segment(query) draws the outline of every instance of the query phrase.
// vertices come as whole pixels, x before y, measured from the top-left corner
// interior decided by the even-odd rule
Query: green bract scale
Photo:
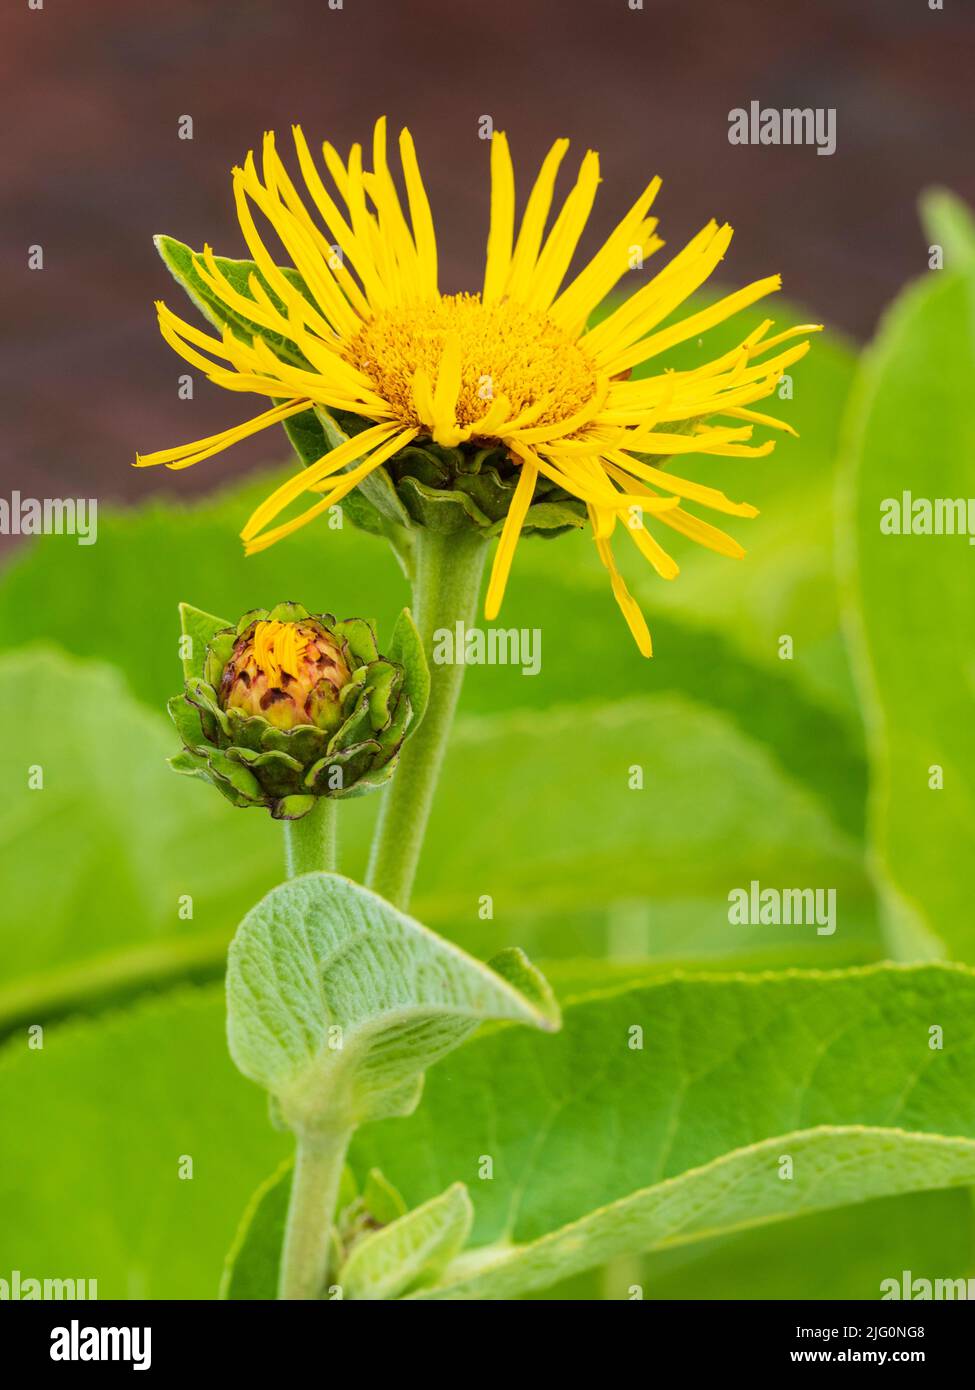
[[[371,515],[407,528],[423,527],[442,532],[475,531],[489,537],[500,533],[512,503],[520,472],[503,446],[469,443],[447,448],[425,437],[395,453],[382,468],[364,479],[357,492],[344,500],[352,522],[367,529],[378,529],[369,523]],[[368,427],[372,422],[344,411],[319,409],[288,422],[287,432],[303,461],[313,460]],[[584,526],[587,518],[586,505],[541,475],[522,524],[522,533],[552,537]]]
[[[391,777],[405,736],[419,723],[427,689],[426,667],[409,613],[403,612],[392,641],[402,660],[380,655],[372,625],[361,617],[339,621],[327,613],[311,614],[298,603],[286,603],[246,613],[235,626],[185,605],[182,609],[185,690],[169,702],[169,709],[183,743],[183,751],[169,762],[177,771],[209,780],[236,806],[265,806],[276,819],[295,820],[310,812],[318,797],[343,798],[362,795],[384,784]]]

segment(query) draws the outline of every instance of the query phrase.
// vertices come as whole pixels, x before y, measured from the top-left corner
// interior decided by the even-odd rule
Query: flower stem
[[[438,777],[464,674],[463,659],[438,665],[432,661],[433,635],[440,627],[453,631],[457,621],[469,625],[474,618],[488,543],[479,533],[457,532],[446,534],[427,529],[418,532],[413,593],[413,614],[430,666],[431,686],[428,704],[420,728],[405,741],[396,773],[384,795],[371,854],[366,884],[403,911],[408,905]]]
[[[331,798],[319,797],[311,811],[298,820],[282,822],[284,828],[286,872],[289,878],[316,871],[333,871],[336,866],[336,804]]]
[[[279,1273],[278,1298],[284,1300],[310,1300],[320,1298],[326,1285],[331,1247],[331,1229],[340,1182],[351,1132],[344,1130],[333,1133],[298,1136],[284,1242]]]

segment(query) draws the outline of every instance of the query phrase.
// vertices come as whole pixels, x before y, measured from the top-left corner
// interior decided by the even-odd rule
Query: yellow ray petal
[[[380,239],[375,221],[367,205],[363,170],[361,145],[357,143],[352,146],[347,169],[347,186],[346,197],[354,233],[360,246],[366,250],[361,253],[361,263],[356,266],[367,292],[371,308],[376,309],[386,308],[396,298],[384,274],[383,256],[378,254]]]
[[[618,492],[608,481],[597,458],[589,462],[595,466],[585,467],[587,460],[574,456],[559,457],[556,449],[543,453],[534,451],[514,441],[511,448],[522,457],[529,457],[541,472],[565,491],[590,505],[616,513],[642,498]]]
[[[564,278],[590,214],[600,179],[598,155],[593,151],[587,151],[580,168],[576,183],[568,195],[540,254],[524,298],[525,304],[537,309],[547,309],[551,304]]]
[[[201,256],[194,257],[194,269],[213,295],[228,308],[271,332],[287,336],[289,331],[288,320],[272,302],[265,292],[260,299],[244,295],[234,287],[221,270],[209,245],[205,245]],[[257,282],[256,275],[252,274],[249,284]]]
[[[330,498],[318,502],[297,517],[245,543],[245,555],[249,556],[261,552],[280,540],[304,526],[329,509],[333,504]]]
[[[257,175],[252,152],[249,152],[243,169],[234,169],[233,188],[239,224],[254,260],[269,286],[286,306],[292,307],[324,337],[334,331],[333,327],[314,306],[302,297],[278,267],[268,251],[257,229],[248,201],[252,199],[268,219],[284,243],[288,242],[288,229],[280,216],[276,222],[272,204]],[[303,250],[298,256],[305,262],[306,256]]]
[[[329,501],[333,504],[345,497],[352,490],[370,473],[412,442],[420,431],[412,428],[401,431],[376,449],[362,462],[347,472],[337,474],[317,485],[313,490],[327,494]]]
[[[330,389],[326,384],[292,389],[290,383],[280,378],[273,378],[254,374],[217,370],[209,373],[209,380],[224,389],[240,392],[251,392],[272,397],[291,396],[307,397],[308,404],[317,404],[332,410],[345,410],[358,415],[368,412],[370,418],[379,421],[393,418],[391,407],[366,405],[363,401],[336,388]]]
[[[680,508],[675,508],[670,511],[659,513],[657,519],[662,523],[699,544],[716,552],[731,558],[742,558],[746,553],[743,547],[732,537]]]
[[[770,440],[756,446],[731,444],[718,446],[708,449],[708,453],[716,457],[747,457],[751,458],[764,457],[774,452],[776,441]]]
[[[642,525],[634,526],[627,523],[622,527],[640,552],[650,563],[659,577],[671,581],[679,575],[679,566],[670,555]]]
[[[363,376],[340,358],[334,357],[322,362],[319,370],[311,371],[281,362],[266,344],[257,338],[254,345],[256,362],[268,373],[272,372],[295,389],[289,393],[294,395],[332,393],[360,401],[368,413],[374,408],[384,407],[386,403],[368,384],[363,385]]]
[[[547,455],[533,453],[522,446],[517,446],[523,455],[529,453],[541,473],[555,483],[566,492],[589,505],[612,509],[615,504],[615,497],[608,486],[603,486],[578,472],[578,460],[561,459],[556,462],[553,458]]]
[[[339,469],[356,460],[397,433],[396,424],[379,424],[351,437],[327,452],[318,460],[288,480],[257,507],[241,533],[243,540],[249,540],[293,500]]]
[[[316,224],[293,184],[276,150],[273,132],[267,132],[264,139],[262,163],[265,187],[260,205],[288,248],[295,242],[301,249],[301,261],[293,256],[294,262],[323,312],[336,330],[351,334],[357,330],[363,313],[369,311],[363,295],[345,268],[341,247],[338,254]]]
[[[606,449],[616,447],[624,442],[629,431],[625,428],[612,428],[600,426],[593,426],[577,439],[563,439],[558,441],[558,452],[567,456],[598,456]]]
[[[542,475],[548,478],[569,494],[589,504],[612,508],[615,499],[608,484],[603,486],[593,485],[587,477],[581,477],[575,472],[570,476],[565,469],[577,464],[577,460],[557,460],[537,452],[514,441],[510,447],[524,460],[530,461]]]
[[[504,132],[495,132],[491,142],[491,209],[482,300],[485,305],[493,303],[501,297],[509,271],[511,259],[515,210],[515,189],[513,168],[507,139]]]
[[[591,422],[600,410],[608,392],[609,383],[607,378],[598,378],[595,392],[591,400],[577,411],[560,422],[539,426],[523,428],[513,431],[509,428],[509,434],[523,442],[531,444],[554,440],[577,432]]]
[[[723,514],[751,517],[758,515],[758,509],[750,504],[733,502],[718,490],[647,466],[621,452],[615,451],[606,457],[617,467],[608,469],[615,478],[626,486],[632,486],[631,479],[632,475],[663,491],[672,493],[687,500],[695,501]]]
[[[645,433],[633,431],[628,434],[626,448],[643,454],[668,456],[678,454],[708,452],[711,443],[719,445],[750,438],[750,427],[735,428],[730,426],[707,431],[707,436],[688,434],[668,433],[654,429]]]
[[[660,375],[639,381],[612,384],[608,404],[617,408],[604,410],[599,419],[606,422],[639,423],[640,408],[652,408],[655,420],[661,423],[726,412],[727,407],[746,405],[773,392],[785,368],[805,355],[810,345],[806,341],[765,362],[746,367],[739,366],[719,376],[711,375],[710,369],[680,373],[666,371]]]
[[[386,150],[386,118],[382,117],[375,123],[373,153],[374,175],[366,177],[366,186],[376,206],[379,217],[381,241],[388,242],[395,263],[401,302],[405,302],[419,297],[422,287],[417,249],[402,209],[399,198],[388,164]]]
[[[626,513],[631,513],[634,507],[639,507],[641,512],[654,514],[670,510],[680,504],[677,496],[665,497],[650,493],[648,489],[612,467],[604,458],[586,460],[583,465],[594,482],[600,484],[610,482],[613,505],[605,510],[612,514],[613,519]],[[620,491],[612,484],[619,484]]]
[[[491,403],[484,415],[470,425],[467,429],[467,438],[472,438],[480,436],[503,435],[505,428],[505,421],[509,418],[511,408],[507,397],[503,394],[499,394]]]
[[[733,408],[720,412],[724,416],[747,421],[783,431],[797,438],[798,433],[791,424],[764,413],[745,408]]]
[[[316,308],[301,296],[267,250],[250,208],[250,201],[256,204],[286,246],[290,240],[297,242],[291,231],[296,224],[291,214],[278,200],[272,199],[258,176],[252,149],[241,167],[234,170],[234,197],[236,215],[245,239],[261,273],[280,300],[289,306],[298,299],[303,301],[296,305],[307,321],[325,337],[333,331],[331,324],[317,313]]]
[[[170,347],[187,362],[209,376],[214,372],[218,365],[195,350],[186,340],[199,341],[206,350],[222,357],[233,364],[236,354],[232,355],[232,349],[223,342],[202,333],[176,316],[161,301],[156,304],[158,323],[161,335]]]
[[[295,125],[291,129],[303,177],[307,188],[330,235],[361,278],[360,261],[368,274],[371,268],[371,257],[366,247],[361,247],[348,222],[325,187],[300,126]],[[335,268],[335,274],[360,317],[368,317],[370,310],[367,294],[361,290],[343,264]]]
[[[715,304],[663,330],[639,340],[626,349],[612,354],[600,354],[597,360],[611,375],[627,370],[692,337],[697,336],[765,296],[781,288],[781,277],[773,274],[721,299]]]
[[[694,382],[687,383],[686,389],[678,392],[676,405],[659,408],[658,417],[663,422],[721,413],[729,406],[747,405],[773,393],[786,368],[802,358],[810,348],[808,342],[799,345],[771,361],[735,374],[733,387],[727,389],[722,379],[700,382],[700,394],[694,394]]]
[[[617,569],[609,542],[596,536],[595,542],[600,558],[610,574],[613,594],[642,655],[648,658],[652,656],[652,642],[649,630],[639,605],[632,596]]]
[[[645,222],[646,214],[661,186],[660,177],[655,177],[586,266],[552,304],[550,312],[554,320],[567,326],[584,323],[595,308],[630,268],[629,251],[633,244],[639,245],[645,257],[664,244],[653,235],[656,219]]]
[[[322,156],[327,169],[333,180],[340,196],[348,207],[350,203],[350,189],[348,172],[345,164],[338,152],[330,142],[326,141],[322,144]]]
[[[432,404],[433,410],[433,436],[436,442],[446,447],[455,447],[459,440],[456,418],[456,410],[461,382],[461,340],[458,332],[450,332],[445,337]]]
[[[309,408],[308,400],[298,400],[278,405],[246,422],[190,444],[145,455],[136,455],[135,467],[145,467],[163,464],[173,469],[185,468],[225,450],[233,444],[289,417]]]
[[[498,543],[485,600],[484,613],[487,621],[492,621],[498,615],[522,527],[533,496],[538,474],[537,468],[529,458],[522,461],[521,472]]]
[[[601,360],[626,347],[663,319],[707,279],[723,257],[732,239],[733,229],[727,224],[720,227],[712,221],[663,267],[647,284],[604,320],[585,334],[581,342],[587,351]]]
[[[310,522],[341,500],[369,474],[417,435],[415,430],[402,432],[375,450],[355,468],[337,478],[326,496],[298,516],[268,531],[255,535],[252,530],[253,516],[240,534],[245,540],[245,554],[250,555],[261,551]]]
[[[505,432],[505,438],[516,435],[519,430],[535,422],[549,407],[555,399],[553,392],[547,392],[531,405],[526,407],[506,423]]]
[[[399,145],[414,236],[418,253],[421,290],[428,296],[433,297],[438,293],[438,259],[435,230],[432,215],[417,160],[413,138],[405,127],[400,133]]]
[[[780,333],[756,345],[753,350],[753,354],[763,352],[795,337],[805,334],[823,331],[824,325],[820,324],[806,324],[796,326]]]
[[[569,146],[568,140],[560,139],[555,142],[545,158],[528,200],[515,246],[506,289],[511,296],[520,300],[528,290],[538,255],[545,224],[551,204],[557,172]]]
[[[422,368],[418,368],[414,375],[412,382],[412,394],[415,407],[419,419],[428,429],[432,429],[435,413],[433,391],[428,374]]]

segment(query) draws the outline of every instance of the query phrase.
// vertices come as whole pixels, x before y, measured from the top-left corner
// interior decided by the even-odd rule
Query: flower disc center
[[[404,426],[429,427],[433,422],[421,419],[414,399],[413,380],[418,369],[424,372],[431,385],[436,384],[447,340],[456,334],[460,344],[460,388],[454,416],[459,427],[471,426],[486,415],[496,397],[504,396],[509,404],[508,419],[544,402],[531,424],[544,425],[562,422],[583,408],[596,392],[596,369],[576,341],[546,315],[507,301],[485,306],[477,294],[445,295],[430,303],[394,307],[374,315],[345,347],[344,358],[371,378],[377,391],[396,411]]]

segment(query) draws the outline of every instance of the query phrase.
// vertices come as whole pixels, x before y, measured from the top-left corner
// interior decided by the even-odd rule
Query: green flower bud
[[[309,812],[318,797],[342,798],[361,795],[383,784],[392,775],[401,745],[415,721],[403,664],[379,655],[372,626],[359,617],[337,622],[330,614],[310,614],[298,604],[284,603],[271,610],[249,611],[234,628],[214,620],[198,674],[188,674],[184,691],[168,704],[185,748],[170,764],[178,771],[210,780],[235,806],[263,806],[277,819],[297,819]]]

